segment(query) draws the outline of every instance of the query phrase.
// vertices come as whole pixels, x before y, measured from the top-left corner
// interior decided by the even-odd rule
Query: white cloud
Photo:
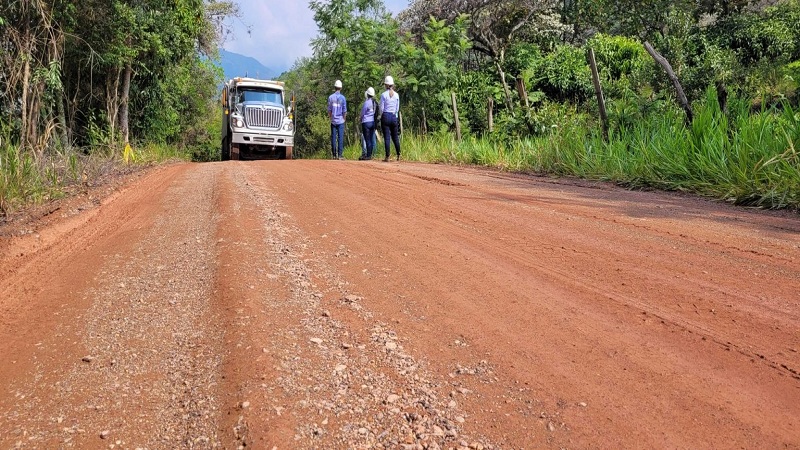
[[[310,47],[311,41],[319,34],[307,1],[303,0],[238,0],[242,18],[231,22],[233,33],[223,45],[226,50],[255,58],[268,67],[281,70],[290,68],[298,58],[311,56],[312,52]],[[408,6],[409,0],[385,0],[386,7],[395,14]]]

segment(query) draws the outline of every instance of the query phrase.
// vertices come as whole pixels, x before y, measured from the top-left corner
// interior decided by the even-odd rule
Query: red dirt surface
[[[672,194],[628,191],[604,184],[506,174],[480,169],[404,163],[317,161],[260,161],[175,165],[150,171],[72,215],[62,210],[24,226],[11,223],[0,229],[0,366],[0,448],[402,448],[406,449],[639,448],[800,448],[800,218],[795,214],[750,210]]]

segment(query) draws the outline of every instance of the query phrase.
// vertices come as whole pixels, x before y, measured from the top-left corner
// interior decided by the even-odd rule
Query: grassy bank
[[[94,185],[103,177],[170,160],[184,160],[192,156],[181,153],[173,147],[162,145],[148,145],[125,152],[121,150],[95,149],[88,153],[76,150],[60,152],[49,151],[41,153],[22,151],[19,147],[10,145],[0,145],[0,217],[27,205],[39,203],[62,197],[69,190],[81,185],[86,186]]]
[[[800,111],[787,104],[753,113],[749,102],[734,100],[725,113],[721,109],[712,91],[705,101],[695,106],[695,117],[691,127],[685,126],[683,113],[677,110],[667,110],[662,114],[636,121],[632,126],[613,129],[606,143],[590,118],[576,114],[567,116],[544,135],[514,140],[503,139],[499,136],[469,137],[458,143],[452,134],[437,134],[423,137],[407,133],[403,137],[403,158],[408,160],[488,166],[510,171],[561,175],[609,181],[633,188],[651,188],[694,193],[738,204],[768,208],[800,209]],[[356,158],[361,150],[352,145],[346,152],[348,159]],[[379,144],[378,155],[383,155],[383,146]]]

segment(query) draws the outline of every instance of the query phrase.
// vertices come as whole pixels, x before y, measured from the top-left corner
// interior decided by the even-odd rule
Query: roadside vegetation
[[[236,4],[227,1],[179,0],[166,3],[154,0],[66,1],[11,0],[0,4],[0,217],[24,205],[56,198],[77,186],[90,185],[105,176],[128,171],[135,167],[176,159],[210,160],[218,157],[218,86],[223,74],[207,60],[216,55],[225,17],[238,15]]]
[[[312,57],[300,60],[284,77],[298,97],[297,154],[326,158],[330,144],[325,102],[335,79],[342,79],[349,104],[347,157],[355,158],[361,153],[356,118],[367,87],[372,86],[380,93],[384,75],[393,75],[402,100],[404,159],[490,166],[506,170],[572,176],[611,181],[633,188],[652,188],[690,192],[744,205],[796,209],[800,206],[800,27],[799,0],[767,1],[596,1],[416,0],[396,18],[387,13],[381,0],[334,0],[310,2],[320,31]],[[605,131],[587,54],[594,51],[607,112]],[[686,98],[683,104],[667,72],[644,47],[647,42],[667,61]]]
[[[335,79],[342,79],[350,107],[347,156],[354,159],[359,155],[357,112],[369,85],[381,92],[384,75],[393,75],[402,99],[404,159],[490,166],[508,170],[608,180],[629,187],[686,191],[739,204],[771,208],[800,209],[800,90],[800,0],[571,1],[539,0],[415,0],[397,17],[390,16],[381,0],[316,0],[308,2],[319,29],[311,57],[301,58],[283,78],[296,96],[296,156],[326,158],[330,133],[325,104]],[[214,160],[219,158],[219,70],[209,63],[225,30],[225,18],[239,15],[234,1],[180,0],[167,4],[153,0],[73,1],[11,0],[0,5],[0,216],[27,203],[59,197],[66,189],[133,166],[173,159]],[[594,52],[608,119],[603,122],[587,54]],[[664,68],[645,48],[646,42],[667,61],[683,97]]]

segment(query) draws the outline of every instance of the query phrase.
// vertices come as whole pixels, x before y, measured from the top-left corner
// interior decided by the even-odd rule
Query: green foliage
[[[421,161],[462,163],[487,165],[507,170],[530,171],[576,176],[616,182],[631,187],[646,187],[693,192],[738,204],[772,208],[800,208],[800,121],[800,111],[785,103],[780,110],[768,110],[752,115],[747,102],[734,97],[731,101],[731,113],[727,116],[720,108],[715,90],[709,88],[703,101],[695,105],[696,118],[690,130],[684,126],[682,112],[676,108],[669,108],[612,132],[610,140],[606,143],[586,116],[573,113],[563,114],[557,130],[537,136],[506,140],[467,139],[460,143],[454,141],[451,135],[437,135],[422,139],[407,136],[404,142],[405,150]]]
[[[587,41],[585,47],[593,49],[600,74],[608,81],[617,81],[623,78],[636,78],[652,64],[652,60],[639,40],[622,36],[612,36],[601,34],[597,34]]]
[[[741,63],[748,66],[753,65],[764,59],[787,62],[800,58],[800,30],[797,25],[800,21],[800,2],[795,0],[778,3],[776,7],[769,8],[762,13],[749,13],[729,16],[714,27],[712,31],[713,35],[723,47],[732,49],[738,56]]]
[[[539,90],[545,93],[551,100],[580,102],[589,98],[595,93],[591,80],[591,73],[583,49],[570,45],[559,45],[551,52],[539,59],[533,60],[531,64],[522,75],[531,81],[529,85],[531,90]]]
[[[467,124],[472,132],[479,135],[487,131],[488,101],[491,97],[495,106],[503,103],[503,90],[495,81],[495,74],[486,70],[483,71],[473,71],[459,72],[455,89],[459,111],[462,122],[462,128],[467,129]]]
[[[425,109],[429,130],[447,130],[455,123],[452,111],[452,92],[455,92],[459,84],[461,71],[452,69],[460,64],[469,46],[469,42],[466,36],[467,16],[460,16],[452,26],[447,26],[444,21],[431,20],[423,36],[423,43],[421,47],[416,47],[409,43],[405,44],[401,55],[406,62],[403,66],[408,75],[404,76],[404,93],[408,102],[419,111]],[[463,128],[468,129],[468,122],[463,122]]]

